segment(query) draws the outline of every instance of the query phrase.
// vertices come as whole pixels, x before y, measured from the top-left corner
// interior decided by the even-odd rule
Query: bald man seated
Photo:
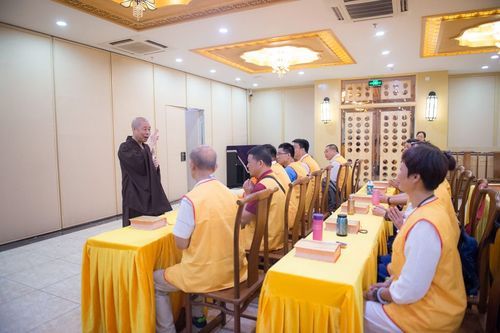
[[[181,262],[164,270],[158,270],[154,272],[155,295],[156,305],[156,332],[175,332],[175,328],[169,296],[169,293],[180,290],[185,292],[200,293],[209,292],[234,287],[233,251],[234,223],[237,211],[236,196],[224,185],[212,176],[216,169],[216,152],[210,146],[200,146],[191,151],[189,164],[192,178],[197,182],[194,188],[183,197],[173,231],[176,246],[183,250]],[[240,250],[240,281],[245,281],[247,277],[247,266],[243,246]],[[193,323],[197,327],[203,327],[206,321],[201,312],[201,308],[193,307]]]

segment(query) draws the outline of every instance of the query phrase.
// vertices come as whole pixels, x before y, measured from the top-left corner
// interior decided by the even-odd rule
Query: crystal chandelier
[[[459,41],[459,46],[478,47],[484,47],[495,46],[500,49],[500,21],[495,22],[487,23],[465,30],[460,36],[454,39]]]
[[[273,73],[277,73],[280,79],[290,70],[290,66],[309,63],[313,62],[319,59],[319,53],[311,50],[305,47],[285,46],[280,47],[264,48],[258,50],[245,52],[240,57],[247,62],[260,66],[264,66],[271,67]]]
[[[133,10],[133,16],[139,21],[143,16],[144,11],[147,9],[151,10],[155,10],[156,9],[155,0],[125,0],[120,3],[123,7],[128,8],[132,6]]]

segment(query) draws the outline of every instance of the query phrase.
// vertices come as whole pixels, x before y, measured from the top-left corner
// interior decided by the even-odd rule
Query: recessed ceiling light
[[[299,70],[298,75],[304,75],[305,74],[304,71],[300,71]]]
[[[386,55],[390,54],[390,51],[389,50],[385,50],[381,52],[382,55]]]
[[[497,54],[493,55],[489,58],[494,59],[498,59],[500,56]]]
[[[60,20],[56,22],[57,25],[61,27],[63,27],[67,26],[67,23],[64,21]]]
[[[257,87],[259,85],[257,83],[253,83],[253,87]]]
[[[211,73],[216,73],[216,70],[215,69],[211,69],[210,72]]]
[[[391,64],[387,64],[386,67],[389,68],[393,68],[394,66],[394,64],[390,63]]]
[[[241,78],[237,77],[234,79],[237,81],[241,81]]]
[[[482,69],[487,69],[490,67],[486,65],[485,65],[480,68]]]
[[[380,37],[385,35],[385,32],[383,31],[377,31],[375,34],[375,36]]]
[[[183,59],[181,58],[176,58],[175,61],[179,63],[183,62]]]
[[[228,29],[224,27],[220,27],[222,28],[219,28],[219,33],[225,34],[228,33]]]

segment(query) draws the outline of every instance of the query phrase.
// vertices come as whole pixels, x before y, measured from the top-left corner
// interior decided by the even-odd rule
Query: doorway
[[[174,201],[179,199],[195,186],[195,182],[191,177],[188,166],[189,152],[195,147],[205,142],[204,115],[203,110],[190,108],[179,107],[167,105],[162,113],[157,114],[157,122],[160,133],[159,152],[160,166],[166,165],[166,168],[162,169],[162,184],[169,200]]]
[[[186,139],[186,151],[187,155],[194,148],[205,143],[204,136],[205,138],[204,115],[203,110],[192,108],[188,108],[186,111],[185,123]],[[188,191],[192,190],[192,189],[196,183],[192,177],[189,168],[187,166]],[[185,160],[189,160],[189,156],[187,156]]]

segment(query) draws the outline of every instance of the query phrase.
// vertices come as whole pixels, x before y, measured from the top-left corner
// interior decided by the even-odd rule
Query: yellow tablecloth
[[[335,264],[295,257],[295,250],[291,251],[268,271],[260,295],[258,313],[257,332],[361,332],[363,328],[363,299],[362,292],[375,282],[377,277],[377,256],[380,252],[380,243],[386,243],[386,225],[382,217],[357,214],[348,218],[361,220],[361,228],[368,230],[367,234],[348,235],[347,237],[337,237],[335,232],[323,231],[323,239],[327,241],[341,241],[348,244],[346,248],[342,249],[341,256]],[[330,218],[335,220],[337,214],[333,214]]]
[[[153,275],[154,270],[168,267],[181,261],[181,251],[176,248],[172,233],[172,224],[159,229],[150,231],[133,229],[129,227],[103,233],[97,236],[89,238],[84,247],[82,258],[82,332],[155,332],[155,305]],[[181,306],[182,297],[179,292],[171,295],[175,318]],[[168,223],[174,223],[178,212],[174,211],[166,214]]]

